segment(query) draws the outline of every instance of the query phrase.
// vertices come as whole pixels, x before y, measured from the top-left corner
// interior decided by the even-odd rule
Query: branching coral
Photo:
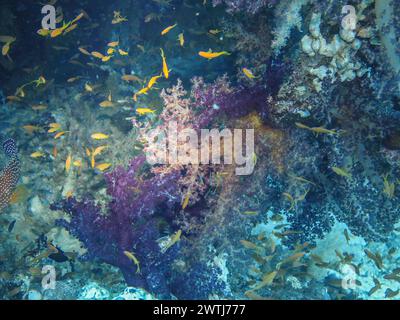
[[[161,92],[161,97],[164,102],[164,108],[160,116],[161,124],[155,128],[160,132],[167,132],[170,123],[174,123],[178,134],[188,128],[196,128],[196,108],[193,108],[192,101],[187,97],[187,93],[183,88],[181,81],[179,79],[177,85]],[[182,199],[186,196],[190,196],[189,204],[196,203],[204,193],[208,185],[208,177],[212,169],[211,165],[188,164],[177,161],[172,163],[170,162],[160,165],[156,165],[151,168],[152,173],[159,176],[165,176],[177,171],[181,175],[178,177],[177,184],[179,191],[179,198]],[[150,138],[147,130],[142,130],[141,134],[141,138],[147,142],[143,150],[148,153],[155,152],[157,147],[149,142]],[[169,151],[173,149],[176,150],[186,144],[186,141],[168,139],[167,147]]]

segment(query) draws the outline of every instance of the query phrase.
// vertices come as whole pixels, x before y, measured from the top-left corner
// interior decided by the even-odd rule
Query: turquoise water
[[[96,299],[398,299],[400,290],[399,247],[400,238],[399,173],[400,146],[399,37],[398,8],[393,1],[356,0],[349,3],[342,1],[194,0],[108,1],[5,1],[0,6],[0,143],[0,297],[7,300]]]

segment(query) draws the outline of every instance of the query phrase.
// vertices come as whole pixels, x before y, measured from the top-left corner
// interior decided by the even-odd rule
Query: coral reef
[[[40,22],[28,3],[15,5],[12,0],[6,0],[0,21],[2,50],[1,62],[0,121],[1,137],[14,137],[5,141],[0,156],[0,296],[5,299],[47,300],[51,299],[116,300],[159,299],[396,299],[400,293],[399,246],[400,103],[399,78],[399,8],[393,0],[343,0],[218,0],[200,2],[189,0],[124,1],[95,6],[82,2],[82,9],[66,3],[56,4],[58,19],[68,21],[79,14],[79,24],[58,36],[22,32]],[[203,129],[231,129],[254,129],[254,148],[247,154],[247,138],[240,141],[247,155],[239,155],[220,137],[218,161],[214,163],[190,163],[186,147],[193,142],[186,129],[200,135]],[[172,161],[152,163],[148,157],[157,153],[171,125],[175,125],[179,138],[165,143],[165,155],[180,150]],[[252,161],[251,175],[237,175],[235,164],[222,163],[222,154]],[[53,288],[43,287],[44,270],[54,269],[56,280]],[[206,49],[217,56],[204,60]],[[202,147],[201,140],[189,146]]]

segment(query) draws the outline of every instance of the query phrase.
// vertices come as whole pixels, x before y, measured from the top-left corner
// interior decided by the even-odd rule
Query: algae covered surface
[[[2,300],[142,300],[167,299],[338,300],[400,299],[400,74],[400,8],[396,1],[378,0],[145,0],[102,1],[82,0],[23,1],[3,0],[0,5],[0,294]]]

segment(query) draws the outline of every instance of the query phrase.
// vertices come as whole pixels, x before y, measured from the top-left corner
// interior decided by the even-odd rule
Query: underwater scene
[[[400,298],[400,0],[47,0],[1,0],[0,11],[0,300],[391,300]]]

